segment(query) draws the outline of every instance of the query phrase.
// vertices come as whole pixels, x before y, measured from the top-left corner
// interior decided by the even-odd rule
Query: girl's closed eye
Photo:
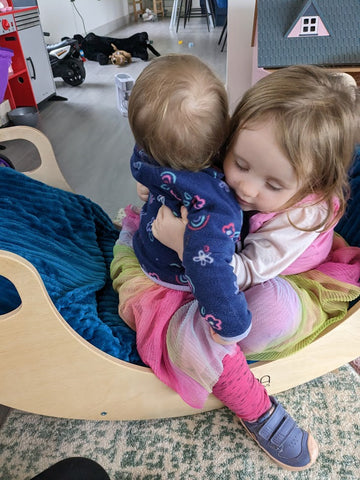
[[[240,161],[236,162],[236,164],[239,170],[245,172],[249,171],[249,166],[246,164],[242,162],[238,162]]]
[[[266,185],[270,190],[275,191],[282,191],[283,189],[283,187],[279,185],[275,185],[268,182],[267,181]]]

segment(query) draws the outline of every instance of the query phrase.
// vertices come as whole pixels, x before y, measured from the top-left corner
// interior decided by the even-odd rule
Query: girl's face
[[[279,211],[286,203],[300,188],[295,172],[288,159],[277,144],[273,121],[255,123],[250,129],[242,129],[227,154],[223,166],[226,182],[235,192],[238,202],[244,211],[256,210],[262,212],[270,212]]]

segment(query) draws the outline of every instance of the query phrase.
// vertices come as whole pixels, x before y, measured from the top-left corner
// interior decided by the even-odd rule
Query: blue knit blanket
[[[128,362],[142,364],[136,349],[135,333],[124,323],[117,313],[118,297],[112,288],[109,272],[109,266],[112,259],[112,249],[118,235],[110,219],[99,206],[84,197],[45,185],[9,168],[0,168],[0,248],[20,255],[32,263],[38,271],[55,306],[66,321],[85,339],[106,353]],[[0,275],[0,313],[5,313],[19,306],[20,299],[13,285]]]

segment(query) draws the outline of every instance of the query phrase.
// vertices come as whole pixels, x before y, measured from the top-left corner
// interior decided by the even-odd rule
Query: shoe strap
[[[285,410],[280,403],[276,405],[274,405],[274,409],[272,413],[259,430],[258,433],[260,436],[266,440],[269,440],[274,434],[281,424],[284,418],[288,416]]]
[[[289,435],[297,426],[293,418],[292,418],[288,415],[278,428],[273,436],[270,441],[273,444],[277,447],[280,447]]]

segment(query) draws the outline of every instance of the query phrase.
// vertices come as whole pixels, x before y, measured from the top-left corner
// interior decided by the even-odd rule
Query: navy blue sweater
[[[149,188],[150,194],[148,200],[142,209],[140,227],[134,237],[134,250],[144,272],[156,282],[175,289],[191,290],[198,301],[201,314],[209,323],[216,333],[226,340],[238,341],[248,335],[251,324],[251,316],[243,293],[239,291],[234,273],[230,263],[236,247],[242,224],[242,212],[231,190],[224,181],[222,173],[212,168],[205,169],[199,172],[182,171],[160,166],[154,159],[147,156],[145,152],[135,147],[131,160],[131,171],[137,181]],[[176,216],[180,216],[180,209],[183,204],[188,210],[188,221],[184,238],[184,253],[182,263],[175,251],[168,248],[155,239],[151,230],[151,226],[162,204],[167,205]]]

